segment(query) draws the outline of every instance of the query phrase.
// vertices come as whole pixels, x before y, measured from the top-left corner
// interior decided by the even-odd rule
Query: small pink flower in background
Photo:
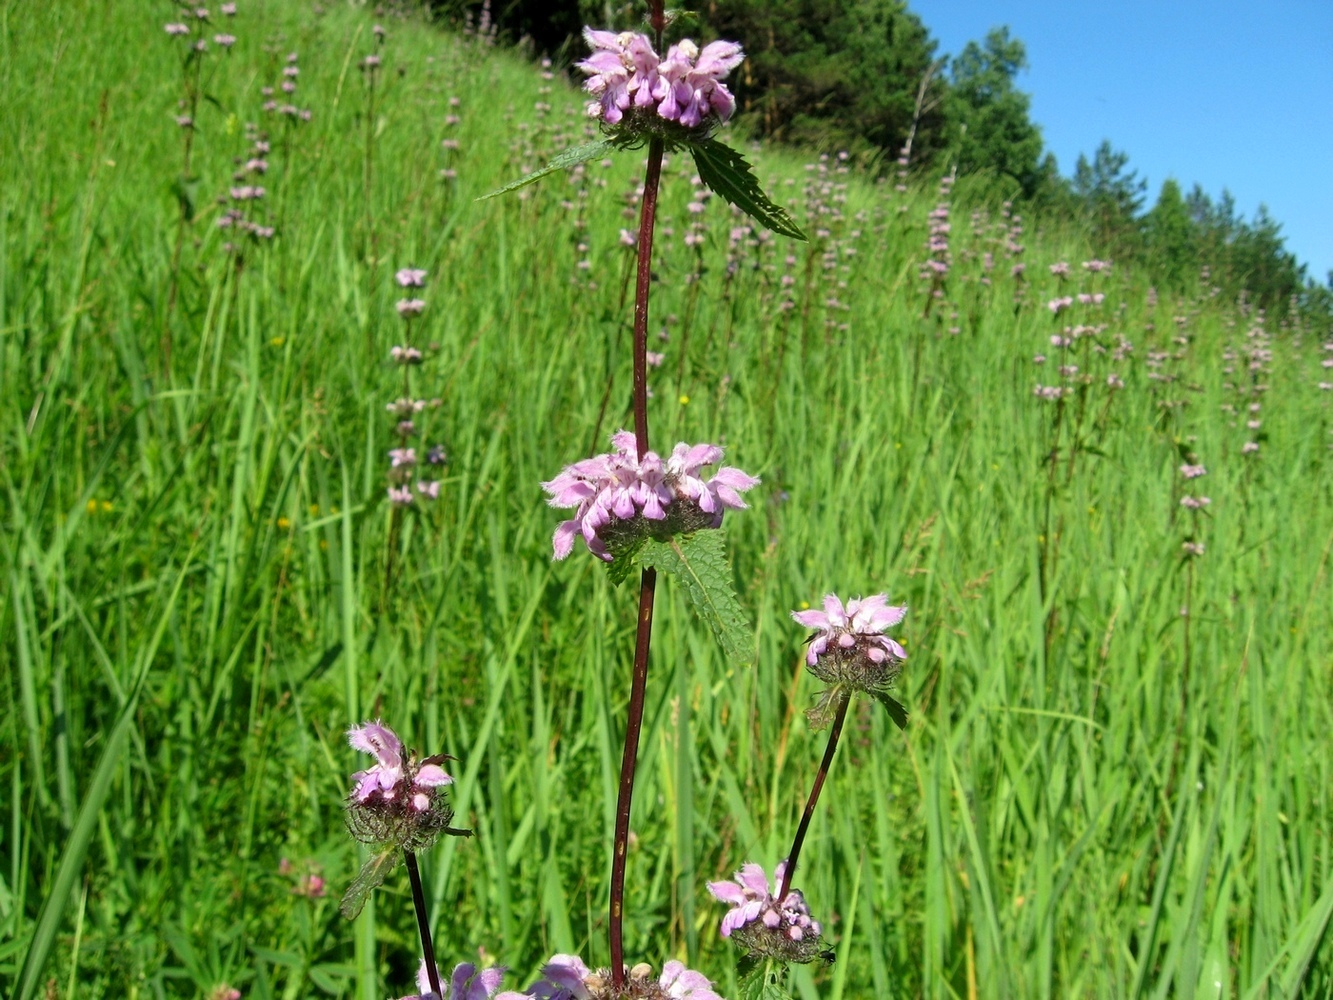
[[[171,36],[181,36],[188,35],[190,30],[186,24],[176,22],[164,24],[164,31]]]
[[[412,288],[423,287],[428,273],[425,269],[403,268],[396,272],[395,279],[402,288]]]
[[[665,353],[653,352],[650,351],[646,353],[646,361],[649,366],[654,367],[659,367],[664,363],[665,357]]]
[[[220,5],[220,12],[225,16],[235,16],[237,8],[236,2],[227,2]]]
[[[1187,541],[1182,544],[1182,549],[1186,556],[1191,557],[1199,557],[1205,554],[1205,545],[1202,543]]]
[[[414,347],[404,347],[400,345],[396,345],[391,348],[390,354],[392,359],[399,364],[420,364],[423,359],[422,351]]]
[[[1183,478],[1190,480],[1198,478],[1207,474],[1206,468],[1200,464],[1187,464],[1180,465],[1179,471]]]
[[[388,499],[396,506],[407,506],[412,503],[413,497],[411,490],[405,486],[390,486],[387,490]]]
[[[1066,262],[1058,262],[1049,266],[1049,270],[1052,275],[1062,278],[1069,275],[1070,271],[1070,265]]]
[[[437,480],[435,481],[422,481],[417,483],[417,490],[425,499],[434,500],[438,499],[441,487],[441,482]]]
[[[1196,497],[1187,495],[1181,498],[1180,505],[1188,509],[1197,510],[1201,509],[1209,505],[1211,501],[1209,497]]]
[[[236,42],[236,37],[229,34],[216,34],[213,39],[216,44],[224,48],[231,48]]]
[[[239,990],[227,984],[221,984],[213,989],[208,995],[208,1000],[241,1000],[242,994]]]
[[[424,311],[426,304],[424,300],[416,299],[404,299],[397,302],[396,308],[400,316],[407,318],[419,316]]]
[[[1064,310],[1072,306],[1074,302],[1073,298],[1069,296],[1064,296],[1050,300],[1047,304],[1048,309],[1054,314],[1057,315]]]
[[[1252,454],[1256,453],[1260,450],[1260,446],[1257,442],[1249,441],[1244,443],[1241,450],[1243,454]]]
[[[1107,385],[1112,389],[1124,389],[1124,383],[1120,376],[1114,373],[1107,375]]]
[[[188,115],[178,115],[175,120],[178,127],[185,129],[194,128],[194,120]]]
[[[1089,272],[1094,273],[1109,272],[1111,268],[1111,262],[1098,260],[1084,261],[1082,267]]]

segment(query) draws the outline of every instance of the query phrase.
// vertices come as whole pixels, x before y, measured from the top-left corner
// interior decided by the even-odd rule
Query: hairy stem
[[[850,692],[843,691],[838,694],[839,699],[826,748],[788,856],[778,898],[779,903],[786,898],[789,891],[801,849],[820,794],[830,768],[843,726],[850,699]]]
[[[623,986],[625,976],[623,942],[624,884],[633,789],[645,695],[656,579],[656,571],[649,566],[642,571],[633,674],[617,805],[612,867],[609,930],[612,982],[615,987]],[[646,359],[649,299],[655,213],[664,147],[662,139],[650,140],[638,242],[638,265],[634,320],[633,371],[633,400],[636,447],[641,460],[649,449],[647,406]]]
[[[440,997],[444,995],[442,990],[431,937],[424,891],[415,853],[404,849],[405,860],[409,875],[413,899],[427,972],[431,988],[435,995]]]

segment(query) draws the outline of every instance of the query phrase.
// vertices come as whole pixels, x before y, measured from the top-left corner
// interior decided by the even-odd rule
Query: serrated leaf
[[[713,138],[690,144],[700,178],[706,186],[772,231],[808,243],[808,238],[787,212],[771,200],[763,191],[753,173],[750,165],[741,153],[729,146]]]
[[[606,563],[608,573],[613,585],[617,587],[630,577],[635,570],[641,568],[638,557],[642,547],[641,540],[626,548],[613,552],[614,557],[611,562]]]
[[[702,529],[688,534],[679,535],[665,542],[647,540],[635,557],[639,565],[651,566],[674,575],[681,581],[693,610],[712,630],[726,656],[745,662],[752,657],[754,644],[751,626],[732,586],[730,568],[725,551],[725,541],[721,529]]]
[[[908,720],[908,715],[905,707],[886,692],[877,691],[871,693],[884,707],[892,720],[900,730],[906,731]]]
[[[600,139],[595,141],[565,150],[558,154],[544,167],[483,196],[479,197],[477,201],[487,200],[523,187],[557,171],[564,169],[604,156],[618,147],[611,139]]]
[[[772,959],[754,966],[744,973],[738,984],[737,1000],[792,1000],[790,993],[785,989],[781,982],[787,978],[787,969]]]
[[[351,920],[359,915],[372,891],[383,883],[389,874],[397,865],[400,855],[396,847],[390,846],[369,858],[344,894],[340,903],[340,911],[345,918]]]

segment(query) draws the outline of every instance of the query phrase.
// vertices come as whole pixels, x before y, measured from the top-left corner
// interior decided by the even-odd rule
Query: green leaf
[[[608,139],[600,139],[592,142],[565,150],[557,155],[544,167],[483,196],[475,200],[487,200],[523,187],[559,170],[565,169],[590,160],[603,157],[618,147],[615,141]]]
[[[613,552],[614,559],[606,565],[609,576],[613,585],[617,587],[630,577],[635,569],[641,568],[638,558],[642,548],[642,539],[627,548]]]
[[[652,566],[674,575],[681,581],[695,613],[710,627],[726,655],[736,660],[747,661],[753,656],[754,641],[750,623],[732,587],[730,566],[726,558],[724,537],[721,529],[701,529],[688,534],[679,535],[665,542],[647,539],[634,558],[641,566]]]
[[[690,144],[700,179],[712,190],[772,231],[808,243],[808,238],[786,211],[770,200],[760,187],[749,164],[740,152],[714,139],[708,139]]]
[[[760,963],[743,962],[741,967],[742,975],[738,985],[737,1000],[792,1000],[791,995],[783,985],[783,981],[787,978],[787,971],[784,965],[771,959]]]
[[[908,715],[904,706],[887,693],[882,691],[872,692],[873,697],[882,704],[899,729],[905,731],[907,727]]]
[[[388,875],[397,865],[400,853],[396,847],[390,845],[368,859],[357,876],[349,886],[341,900],[340,911],[346,919],[353,920],[359,915],[372,891],[383,883]]]

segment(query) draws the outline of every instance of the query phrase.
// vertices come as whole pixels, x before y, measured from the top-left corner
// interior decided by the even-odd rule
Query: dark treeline
[[[1129,158],[1105,140],[1090,159],[1081,155],[1071,178],[1062,176],[1029,115],[1030,99],[1015,84],[1027,61],[1024,44],[1001,27],[952,56],[941,55],[927,28],[904,0],[699,0],[676,30],[701,40],[722,37],[742,40],[748,57],[729,82],[737,95],[741,127],[770,139],[829,151],[846,150],[873,172],[887,172],[903,154],[917,173],[973,175],[995,199],[1013,198],[1047,219],[1070,220],[1086,228],[1098,253],[1148,268],[1159,284],[1182,291],[1193,284],[1206,264],[1211,282],[1232,296],[1244,289],[1254,302],[1279,315],[1293,303],[1326,320],[1333,312],[1333,274],[1325,286],[1307,278],[1306,269],[1285,247],[1279,225],[1262,207],[1252,221],[1241,218],[1228,192],[1215,200],[1196,186],[1186,194],[1176,180],[1167,179],[1149,209],[1146,184],[1129,166]],[[636,29],[642,25],[642,4],[615,0],[432,0],[435,11],[457,22],[489,23],[500,36],[568,65],[582,56],[581,25]]]

